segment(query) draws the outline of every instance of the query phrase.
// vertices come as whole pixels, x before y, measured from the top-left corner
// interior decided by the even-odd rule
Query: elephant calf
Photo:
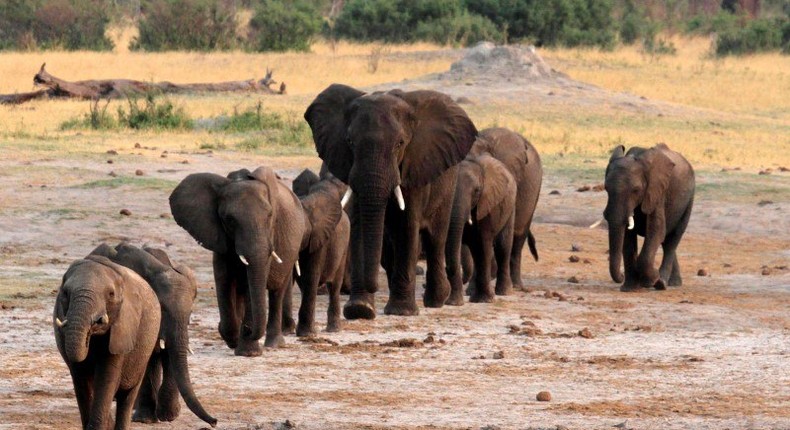
[[[448,238],[447,270],[451,286],[451,294],[447,301],[447,305],[463,305],[463,285],[461,269],[461,242],[469,246],[474,262],[475,279],[470,302],[493,302],[495,292],[490,288],[489,276],[493,250],[498,268],[495,294],[508,294],[512,289],[509,260],[512,251],[516,200],[516,180],[503,163],[487,154],[475,157],[469,157],[460,163],[455,195]]]
[[[145,280],[132,271],[101,256],[90,255],[71,264],[64,276],[55,303],[53,319],[55,337],[58,349],[70,371],[79,408],[83,428],[100,429],[110,428],[112,420],[110,415],[113,398],[117,400],[115,429],[125,429],[129,426],[134,403],[143,380],[146,366],[157,339],[160,321],[160,307],[156,296]]]
[[[188,327],[194,301],[197,291],[197,283],[192,270],[184,265],[174,264],[165,252],[160,249],[145,247],[141,249],[122,242],[114,248],[106,244],[101,244],[91,254],[107,257],[112,261],[134,271],[147,281],[156,294],[160,304],[162,316],[157,343],[151,356],[132,419],[137,422],[152,423],[159,421],[173,421],[178,417],[180,410],[179,394],[193,413],[206,422],[214,426],[218,421],[207,413],[196,396],[190,379],[187,358],[190,353]]]
[[[326,283],[329,294],[329,304],[327,316],[327,331],[334,332],[340,330],[340,291],[346,271],[346,264],[350,231],[350,221],[341,204],[341,199],[347,187],[335,177],[329,177],[315,183],[308,187],[301,186],[303,181],[294,181],[294,191],[299,195],[304,210],[306,227],[299,258],[301,273],[297,273],[296,279],[302,293],[302,303],[300,307],[297,329],[297,336],[307,336],[315,333],[314,322],[315,304],[318,287]]]
[[[695,189],[695,177],[692,167],[685,158],[662,143],[648,149],[633,147],[626,154],[623,146],[615,147],[606,170],[605,183],[608,199],[604,214],[609,230],[610,262],[610,275],[615,282],[623,282],[621,291],[630,291],[640,287],[665,289],[666,285],[681,286],[682,282],[676,250],[688,224],[693,204]],[[655,255],[660,244],[663,248],[663,258],[659,272],[654,267]],[[637,234],[645,238],[641,252],[637,255]],[[625,273],[620,272],[621,259],[625,267]]]

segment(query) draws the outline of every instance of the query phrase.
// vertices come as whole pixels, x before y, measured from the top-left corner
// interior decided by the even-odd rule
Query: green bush
[[[466,46],[475,44],[481,41],[487,41],[502,42],[502,32],[498,30],[495,24],[487,18],[479,15],[471,14],[465,11],[457,15],[447,16],[428,22],[423,22],[419,23],[415,31],[415,38],[422,40],[432,41],[441,44],[464,45]]]
[[[180,50],[212,51],[233,49],[238,46],[236,31],[238,25],[235,6],[224,2],[211,0],[150,0],[144,3],[143,15],[139,22],[139,34],[130,45],[131,50],[161,51]]]
[[[111,50],[114,44],[104,35],[110,20],[110,10],[105,1],[98,0],[5,0],[0,3],[0,49],[32,49],[36,48],[76,50]]]
[[[777,50],[788,47],[788,32],[787,28],[789,20],[786,18],[776,18],[774,19],[756,19],[748,22],[744,27],[719,33],[716,42],[715,53],[718,56],[735,55],[740,55],[765,51]]]
[[[166,99],[162,102],[158,102],[153,94],[148,93],[144,98],[142,106],[139,103],[137,98],[127,98],[129,110],[128,114],[123,108],[118,108],[118,119],[120,123],[129,128],[138,129],[153,129],[158,130],[181,129],[188,129],[192,128],[192,121],[181,107],[177,107],[170,101]]]
[[[250,23],[250,29],[249,40],[254,49],[260,51],[285,51],[289,50],[302,51],[308,51],[312,40],[321,29],[322,17],[312,4],[303,0],[284,1],[264,0],[256,12]]]

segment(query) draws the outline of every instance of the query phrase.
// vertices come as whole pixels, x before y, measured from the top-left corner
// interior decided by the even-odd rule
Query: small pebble
[[[144,174],[144,172],[142,170],[138,169],[135,171],[135,175],[138,176],[143,176]]]
[[[766,268],[768,267],[764,268],[763,267],[761,274],[765,276],[767,276],[771,274],[771,272],[770,268]]]
[[[172,216],[168,213],[162,213],[158,216],[161,218],[164,219],[168,219]]]
[[[537,401],[546,402],[552,401],[551,400],[551,396],[550,392],[546,391],[542,391],[538,393],[536,397]]]
[[[114,171],[110,171],[108,175],[112,177],[117,177],[117,175]]]
[[[107,164],[112,164],[115,162],[111,159],[108,159],[107,162]]]
[[[577,244],[578,243],[573,243],[571,247],[571,251],[574,252],[581,252],[582,250],[582,249],[581,245]]]
[[[497,360],[505,358],[503,357],[505,356],[503,351],[498,351],[493,353],[493,359],[497,359]]]
[[[189,161],[187,160],[183,160],[182,159],[181,164],[189,164]]]
[[[574,263],[576,263],[580,261],[580,259],[579,257],[575,255],[571,255],[569,258],[569,262]]]
[[[161,158],[167,158],[167,154],[166,153],[162,153],[160,157]]]
[[[132,214],[130,210],[125,208],[120,210],[120,214],[126,216],[130,216]]]
[[[567,282],[577,284],[580,282],[578,278],[575,276],[570,276],[572,277],[568,278]]]
[[[587,328],[581,329],[578,333],[579,336],[587,339],[591,339],[595,337],[594,336],[591,331]]]
[[[138,148],[138,149],[142,147],[140,143],[135,143],[134,146],[134,148]]]
[[[115,150],[107,150],[106,153],[110,155],[118,155],[118,152]]]
[[[550,195],[559,195],[561,194],[560,191],[556,190],[552,190],[549,194]]]
[[[700,276],[709,276],[709,272],[707,268],[702,268],[698,270],[697,275]]]

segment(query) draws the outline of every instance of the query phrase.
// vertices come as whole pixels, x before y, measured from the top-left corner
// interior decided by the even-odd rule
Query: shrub
[[[480,15],[472,14],[465,11],[460,14],[451,16],[446,16],[432,21],[419,23],[415,32],[416,39],[432,41],[441,44],[451,44],[470,45],[475,44],[481,41],[488,41],[501,42],[502,34],[493,22],[487,18]]]
[[[718,34],[715,49],[716,56],[736,55],[740,55],[772,50],[777,50],[787,46],[786,29],[789,20],[786,18],[777,18],[775,19],[757,19],[749,22],[742,28],[726,31]]]
[[[206,0],[150,0],[145,5],[142,17],[139,22],[139,34],[130,45],[130,49],[152,51],[187,50],[207,51],[232,49],[238,45],[236,30],[238,24],[235,7],[222,1]]]
[[[322,19],[319,13],[311,3],[303,0],[284,1],[264,0],[256,12],[250,23],[249,41],[257,51],[285,51],[289,50],[308,51],[312,40],[321,29]]]
[[[118,108],[118,119],[120,123],[129,128],[138,129],[153,129],[157,130],[174,129],[187,129],[192,128],[192,121],[181,107],[177,107],[170,101],[166,99],[162,102],[158,102],[153,94],[149,93],[144,98],[142,106],[139,104],[138,99],[133,97],[127,99],[129,110],[128,114],[123,108]]]

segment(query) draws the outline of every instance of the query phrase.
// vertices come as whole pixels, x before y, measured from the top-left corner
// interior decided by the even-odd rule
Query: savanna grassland
[[[67,369],[56,352],[51,325],[53,293],[70,262],[85,255],[102,241],[114,244],[122,240],[158,246],[195,269],[201,286],[191,325],[191,372],[198,396],[224,429],[286,428],[286,420],[301,429],[535,429],[542,428],[597,429],[790,429],[790,378],[786,369],[790,352],[790,174],[781,168],[790,168],[790,56],[771,54],[715,59],[709,55],[709,40],[673,38],[677,55],[653,57],[632,46],[609,51],[570,49],[537,50],[549,66],[580,83],[577,87],[503,80],[497,75],[474,80],[460,80],[453,91],[470,99],[463,106],[480,129],[495,125],[513,128],[530,138],[542,156],[545,175],[534,227],[541,261],[524,261],[526,290],[485,305],[423,309],[418,317],[402,318],[378,315],[376,320],[346,322],[342,333],[324,333],[306,343],[288,335],[285,346],[252,360],[234,357],[218,336],[210,253],[197,245],[170,217],[167,196],[187,173],[228,171],[265,164],[275,167],[287,181],[304,168],[320,166],[301,114],[316,94],[334,81],[364,88],[438,85],[436,77],[465,55],[465,50],[429,45],[315,44],[309,54],[78,52],[0,53],[0,93],[31,91],[33,76],[45,61],[49,72],[66,80],[124,78],[148,81],[206,82],[260,78],[272,67],[275,80],[287,83],[287,95],[241,94],[182,95],[166,97],[195,123],[195,128],[168,130],[96,129],[63,126],[90,113],[89,101],[35,101],[17,106],[0,106],[0,386],[0,428],[56,429],[77,427],[79,418]],[[617,144],[649,146],[662,141],[687,156],[697,172],[697,197],[691,223],[679,251],[685,286],[663,292],[621,293],[608,277],[606,230],[586,228],[600,217],[607,194],[576,189],[601,183],[609,152]],[[281,130],[216,129],[210,126],[221,118],[258,107],[278,117]],[[202,424],[184,407],[177,422],[133,428],[171,429],[200,428]],[[129,102],[115,99],[106,108],[110,115]],[[550,390],[552,402],[536,402],[536,393]],[[319,329],[325,317],[326,301],[319,297]],[[381,310],[386,299],[386,290],[376,297]],[[129,34],[120,30],[115,37],[128,40]]]

